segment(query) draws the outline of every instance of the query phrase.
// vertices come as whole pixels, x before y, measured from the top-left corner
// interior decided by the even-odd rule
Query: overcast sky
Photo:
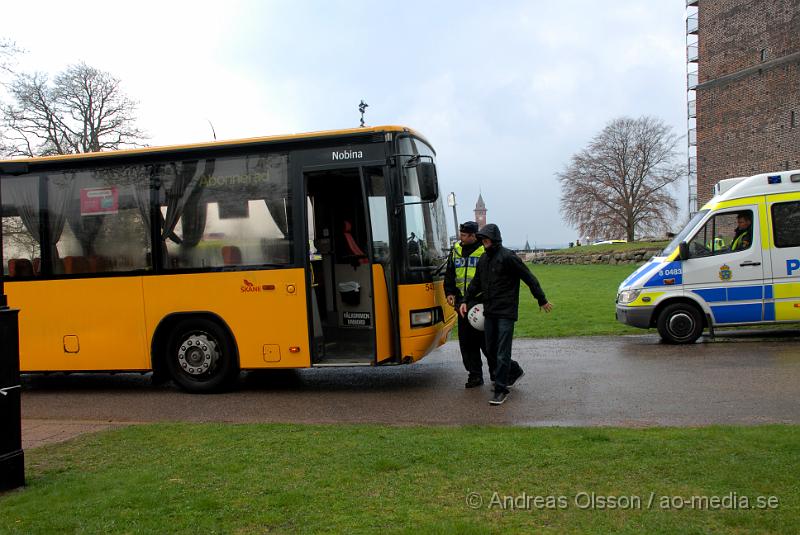
[[[211,140],[211,120],[219,140],[358,126],[358,101],[369,103],[366,118],[369,125],[402,124],[424,133],[437,151],[441,190],[457,194],[459,220],[470,218],[480,190],[488,207],[488,220],[499,225],[508,246],[562,244],[575,239],[578,233],[562,222],[559,212],[560,187],[554,175],[611,119],[621,116],[653,115],[664,119],[682,137],[686,132],[685,2],[676,0],[598,1],[589,0],[473,2],[249,1],[135,2],[39,1],[5,3],[0,37],[10,38],[27,52],[18,59],[17,69],[54,73],[79,60],[120,77],[125,92],[139,103],[140,126],[149,132],[153,146]],[[685,181],[676,190],[680,206],[686,205]]]

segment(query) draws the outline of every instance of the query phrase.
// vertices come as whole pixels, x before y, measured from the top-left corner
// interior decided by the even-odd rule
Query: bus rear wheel
[[[701,312],[694,306],[687,303],[675,303],[665,307],[658,317],[657,326],[661,338],[666,342],[672,344],[688,344],[693,343],[701,336],[704,327]]]
[[[215,322],[203,318],[183,319],[175,325],[167,345],[166,363],[171,377],[180,387],[189,392],[204,393],[218,391],[230,386],[238,372],[233,344],[227,332]]]

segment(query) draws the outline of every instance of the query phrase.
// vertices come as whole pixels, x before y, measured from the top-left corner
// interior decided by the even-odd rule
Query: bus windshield
[[[681,242],[683,242],[691,231],[705,216],[708,212],[708,210],[701,210],[696,213],[681,231],[667,246],[658,256],[665,257],[671,255]]]
[[[418,139],[404,138],[399,141],[400,154],[399,161],[403,174],[403,199],[405,203],[420,203],[405,205],[406,250],[410,268],[424,268],[439,267],[445,260],[448,253],[446,223],[441,195],[435,202],[421,203],[420,185],[416,167],[404,167],[413,156],[421,156],[435,162],[435,154],[432,149]]]

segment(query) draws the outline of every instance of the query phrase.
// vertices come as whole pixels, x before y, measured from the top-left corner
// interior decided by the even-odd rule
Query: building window
[[[767,56],[767,52],[766,48],[760,50],[760,59],[762,62],[766,61]]]
[[[797,126],[797,120],[796,113],[793,109],[790,113],[790,127],[793,128]]]

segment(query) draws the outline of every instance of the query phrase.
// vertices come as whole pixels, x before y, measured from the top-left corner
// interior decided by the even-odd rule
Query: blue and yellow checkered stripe
[[[692,290],[692,292],[708,303],[713,315],[714,322],[720,324],[771,321],[800,321],[800,283],[784,283],[778,284],[728,287],[722,287]]]

